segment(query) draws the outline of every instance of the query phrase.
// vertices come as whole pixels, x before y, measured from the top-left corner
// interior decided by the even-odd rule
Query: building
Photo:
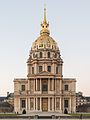
[[[7,97],[5,97],[4,102],[6,102],[12,105],[13,107],[14,105],[14,94],[12,93],[7,92]]]
[[[78,92],[77,94],[76,92],[76,107],[78,107],[80,105],[86,104],[87,102],[86,98],[84,97],[82,92]]]
[[[78,92],[77,94],[76,92],[76,108],[77,112],[90,112],[90,97],[86,97],[82,95],[84,94],[82,92]]]
[[[0,113],[7,113],[10,112],[8,113],[13,112],[14,108],[14,97],[13,93],[11,93],[7,92],[7,96],[5,97],[0,97]]]
[[[27,74],[27,78],[23,79],[14,79],[14,108],[15,112],[22,113],[24,112],[22,111],[26,111],[26,113],[39,112],[51,112],[55,113],[56,112],[63,113],[67,112],[70,113],[74,113],[76,110],[76,81],[75,79],[63,78],[62,69],[63,65],[63,61],[60,54],[59,48],[55,40],[51,37],[50,38],[49,25],[49,21],[47,24],[46,17],[46,8],[44,8],[44,20],[45,21],[41,22],[41,26],[40,37],[37,38],[33,44],[30,53],[29,58],[27,61],[27,70],[28,68]]]
[[[0,103],[4,102],[4,99],[7,97],[0,97]]]

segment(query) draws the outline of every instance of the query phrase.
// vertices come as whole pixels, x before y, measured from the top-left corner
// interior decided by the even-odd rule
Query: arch
[[[68,114],[68,112],[66,108],[64,111],[64,114]]]
[[[26,110],[24,109],[22,113],[22,114],[26,114]]]

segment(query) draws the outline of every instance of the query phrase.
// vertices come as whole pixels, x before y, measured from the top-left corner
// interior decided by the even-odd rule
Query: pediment
[[[51,73],[47,71],[43,71],[37,74],[38,75],[51,75]]]

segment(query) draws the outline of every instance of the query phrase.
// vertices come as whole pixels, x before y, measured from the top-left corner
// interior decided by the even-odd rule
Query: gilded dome
[[[46,36],[41,36],[36,40],[35,41],[32,46],[32,50],[44,49],[48,49],[59,50],[59,49],[56,42],[54,41],[52,37],[45,35]]]
[[[40,37],[36,39],[32,46],[32,50],[46,49],[59,50],[59,49],[56,42],[55,43],[55,39],[54,41],[53,38],[49,36],[50,34],[48,27],[49,29],[49,21],[47,24],[46,17],[46,8],[44,8],[44,20],[45,21],[41,22],[41,26]]]

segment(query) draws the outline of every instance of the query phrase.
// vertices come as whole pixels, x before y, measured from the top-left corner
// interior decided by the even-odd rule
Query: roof
[[[10,107],[12,105],[7,102],[2,102],[1,101],[0,106],[6,107]]]
[[[15,96],[13,95],[15,94],[11,93],[4,99],[13,98]]]
[[[0,101],[2,101],[7,97],[0,97]]]
[[[90,101],[90,97],[85,97],[87,101]]]

